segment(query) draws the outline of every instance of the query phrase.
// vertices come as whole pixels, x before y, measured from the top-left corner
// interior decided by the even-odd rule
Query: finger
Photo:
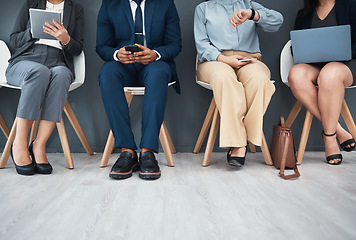
[[[58,30],[55,26],[47,22],[45,24],[46,28],[47,27],[54,31]]]
[[[61,25],[55,20],[53,20],[53,23],[56,28],[59,29],[61,28]]]

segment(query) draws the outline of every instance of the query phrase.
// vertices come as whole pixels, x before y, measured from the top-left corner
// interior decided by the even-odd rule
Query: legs
[[[169,65],[161,61],[151,63],[137,71],[133,66],[129,65],[126,66],[120,63],[114,62],[109,62],[104,64],[101,70],[99,78],[99,83],[101,88],[103,100],[105,106],[109,121],[115,140],[115,147],[121,148],[125,150],[131,149],[132,151],[137,149],[131,129],[128,106],[126,100],[123,88],[126,86],[145,86],[145,93],[142,111],[142,135],[140,147],[144,152],[148,149],[155,152],[158,152],[158,137],[163,119],[167,95],[167,87],[172,74]]]
[[[352,136],[344,130],[338,122],[340,114],[342,102],[344,98],[344,91],[345,87],[350,86],[353,80],[351,72],[345,64],[333,62],[325,65],[321,70],[318,67],[306,64],[298,64],[291,69],[289,76],[289,81],[291,89],[296,98],[315,116],[322,121],[325,134],[333,134],[335,131],[340,142],[348,139]],[[323,139],[325,140],[326,156],[339,153],[340,151],[335,137],[328,137]],[[338,160],[331,160],[331,164],[337,162]]]
[[[47,159],[45,153],[45,149],[46,143],[55,125],[54,121],[59,121],[65,100],[66,100],[69,86],[73,78],[72,74],[68,68],[64,67],[56,67],[49,69],[45,66],[31,61],[22,61],[10,67],[7,72],[7,76],[9,83],[22,87],[21,95],[18,108],[17,117],[16,133],[13,145],[13,152],[15,160],[18,165],[25,165],[31,162],[27,148],[28,144],[27,139],[29,130],[31,127],[33,120],[37,120],[38,115],[42,106],[42,120],[40,124],[36,141],[33,149],[36,157],[36,161],[40,163],[46,163]]]

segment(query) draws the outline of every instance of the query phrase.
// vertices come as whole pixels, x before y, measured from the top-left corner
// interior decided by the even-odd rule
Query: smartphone
[[[242,62],[250,61],[257,60],[257,58],[252,58],[248,59],[244,59],[238,60]]]
[[[128,51],[132,52],[130,53],[139,52],[143,50],[137,46],[139,45],[127,45],[126,47],[125,45],[125,50]]]

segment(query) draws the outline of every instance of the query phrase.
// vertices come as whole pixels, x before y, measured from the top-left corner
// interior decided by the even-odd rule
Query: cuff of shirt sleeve
[[[211,57],[213,59],[208,59],[208,61],[217,61],[218,56],[222,53],[218,51],[217,51],[213,53],[212,52]]]
[[[161,59],[161,56],[158,51],[154,50],[153,49],[154,53],[155,51],[158,56],[155,61],[157,61]]]
[[[118,54],[119,50],[116,50],[114,53],[113,57],[115,61],[121,62],[120,61],[117,57],[117,52]]]
[[[265,20],[267,16],[265,12],[263,11],[258,10],[259,15],[260,17],[258,21],[255,22],[258,23],[265,22]]]

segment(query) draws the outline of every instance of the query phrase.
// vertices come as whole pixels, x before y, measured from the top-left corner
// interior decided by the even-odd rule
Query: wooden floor
[[[43,240],[61,240],[65,239],[82,240],[100,239],[131,240],[141,239],[150,240],[228,240],[232,239],[253,240],[283,239],[294,240],[356,239],[356,152],[343,154],[345,159],[341,166],[329,166],[323,161],[323,152],[307,152],[300,168],[301,176],[298,180],[286,181],[277,176],[278,171],[272,167],[264,165],[261,153],[247,154],[247,162],[243,169],[237,170],[227,165],[224,153],[213,153],[210,167],[201,168],[202,154],[183,153],[174,155],[176,166],[172,168],[166,165],[163,153],[158,155],[163,177],[156,181],[143,181],[135,174],[130,179],[119,181],[109,179],[108,173],[118,154],[112,154],[108,168],[99,168],[101,153],[90,156],[83,154],[73,154],[75,170],[66,169],[63,154],[49,154],[49,158],[54,168],[53,174],[49,176],[38,175],[27,177],[16,175],[13,163],[9,161],[5,169],[0,169],[0,240]]]

